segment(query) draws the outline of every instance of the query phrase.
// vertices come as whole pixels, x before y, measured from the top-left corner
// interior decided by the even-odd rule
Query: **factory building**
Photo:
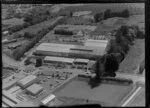
[[[69,65],[73,65],[73,63],[74,59],[72,58],[56,57],[52,56],[46,56],[44,59],[44,63],[48,63],[59,64],[57,63],[62,64]]]
[[[22,86],[20,87],[25,88],[29,86],[37,81],[37,77],[34,75],[28,75],[28,76],[22,79],[17,82],[19,86]]]
[[[47,43],[44,43],[40,44],[37,48],[35,53],[34,53],[35,55],[48,56],[66,57],[73,58],[77,58],[92,59],[96,59],[98,57],[103,55],[104,54],[105,54],[106,47],[104,45],[101,47],[89,46],[91,45],[87,46],[75,45],[67,44],[63,44]]]
[[[28,93],[34,96],[38,95],[39,93],[43,91],[43,87],[41,85],[37,84],[34,84],[32,85],[27,88],[26,89]]]
[[[37,47],[36,52],[37,55],[50,56],[62,56],[67,57],[69,52],[69,49],[75,47],[74,45],[61,44],[49,43],[43,43],[41,44]]]

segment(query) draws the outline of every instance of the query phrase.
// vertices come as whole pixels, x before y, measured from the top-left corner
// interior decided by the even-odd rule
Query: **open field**
[[[70,82],[66,86],[61,89],[60,89],[55,92],[54,90],[54,94],[59,97],[67,97],[83,99],[95,101],[98,101],[104,103],[108,106],[113,106],[119,103],[124,97],[125,96],[131,91],[132,87],[130,86],[126,86],[114,84],[108,84],[102,83],[100,86],[93,89],[89,88],[91,87],[89,86],[87,81],[78,79],[79,80],[74,80]]]
[[[139,12],[144,13],[144,2],[143,4],[141,3],[142,4],[134,3],[130,4],[128,3],[118,4],[120,3],[116,4],[118,3],[112,4],[113,3],[108,4],[110,3],[106,4],[86,4],[79,6],[70,6],[60,10],[59,13],[62,13],[68,11],[76,12],[77,11],[92,11],[92,14],[94,14],[98,12],[102,12],[106,10],[107,8],[112,10],[115,11],[119,11],[117,10],[121,11],[127,8],[130,10],[132,10],[130,11],[134,13]]]
[[[131,47],[128,53],[125,58],[120,65],[119,70],[119,72],[126,73],[138,73],[139,67],[140,64],[145,57],[145,43],[144,41],[146,40],[142,39],[136,39],[135,42],[136,43],[132,46]]]
[[[104,20],[98,23],[94,24],[93,25],[97,26],[96,30],[90,33],[93,34],[104,34],[108,32],[110,32],[118,28],[123,25],[127,25],[131,26],[134,25],[138,25],[141,30],[144,30],[145,28],[145,22],[144,17],[146,16],[142,15],[134,15],[132,16],[128,17],[130,18],[122,18],[118,17],[110,18],[106,20]]]
[[[15,26],[16,25],[20,25],[24,23],[24,19],[22,17],[21,19],[15,18],[10,18],[12,19],[2,20],[2,24],[7,25]]]

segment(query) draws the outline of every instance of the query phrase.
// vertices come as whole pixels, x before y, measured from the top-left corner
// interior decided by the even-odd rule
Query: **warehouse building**
[[[55,95],[51,94],[50,95],[43,99],[41,102],[42,105],[46,105],[51,102],[54,102],[56,97]]]
[[[34,96],[38,95],[39,93],[43,91],[43,87],[41,85],[37,84],[34,84],[30,86],[26,89],[28,93],[29,93]]]
[[[51,63],[56,64],[60,63],[61,64],[72,65],[74,60],[73,58],[69,58],[59,57],[50,56],[46,56],[44,59],[44,63]]]
[[[34,75],[28,75],[28,76],[22,79],[17,82],[19,86],[22,86],[20,87],[25,88],[29,86],[37,81],[37,77]]]

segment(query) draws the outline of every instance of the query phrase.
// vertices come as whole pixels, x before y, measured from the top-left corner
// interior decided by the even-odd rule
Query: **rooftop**
[[[75,45],[66,44],[62,44],[48,43],[44,43],[40,44],[37,48],[37,50],[43,51],[47,51],[60,52],[69,52],[69,49],[75,47]]]
[[[34,75],[28,75],[28,76],[19,81],[19,84],[20,82],[23,86],[24,85],[36,79],[37,77]]]
[[[32,92],[30,93],[35,94],[44,89],[43,88],[41,85],[37,84],[34,84],[30,86],[27,88],[27,91]]]
[[[41,101],[44,105],[48,103],[56,97],[55,95],[51,94],[50,95]]]
[[[100,40],[88,39],[85,43],[84,45],[86,46],[90,46],[101,47],[106,47],[108,42],[108,40]]]
[[[58,57],[50,56],[46,56],[44,59],[44,60],[49,61],[55,61],[60,62],[73,63],[74,59],[70,58]]]
[[[74,63],[75,62],[81,62],[84,63],[82,62],[87,63],[89,62],[89,59],[75,59]]]

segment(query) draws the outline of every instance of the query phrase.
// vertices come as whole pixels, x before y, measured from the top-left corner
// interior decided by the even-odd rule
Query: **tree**
[[[73,12],[70,11],[70,12],[69,16],[72,17],[73,16]]]
[[[118,70],[119,66],[118,60],[117,59],[115,55],[113,54],[106,54],[106,59],[104,64],[105,72],[109,74],[110,76],[113,72],[114,73]]]
[[[96,23],[102,20],[103,18],[103,13],[97,13],[94,15],[94,19]]]
[[[25,32],[24,34],[24,38],[30,39],[34,37],[33,34],[28,33],[30,32]]]
[[[36,67],[40,67],[42,64],[42,59],[38,58],[36,60]]]
[[[104,17],[102,18],[106,19],[111,17],[111,11],[112,10],[109,9],[105,10],[104,15]]]
[[[31,24],[33,23],[33,16],[31,15],[27,15],[24,19],[25,22]]]
[[[122,14],[122,17],[124,17],[128,18],[130,15],[129,11],[130,10],[127,9],[123,10],[121,14]]]

